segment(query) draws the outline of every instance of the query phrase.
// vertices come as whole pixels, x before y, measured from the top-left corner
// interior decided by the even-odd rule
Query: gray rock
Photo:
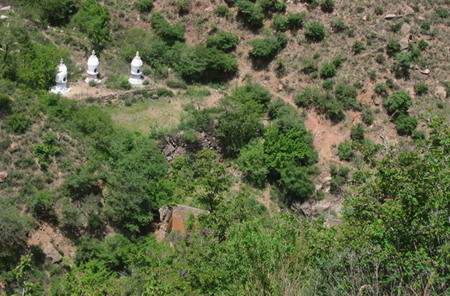
[[[8,173],[6,171],[2,171],[1,173],[0,171],[0,183],[4,182],[7,178],[8,177]]]
[[[403,17],[401,15],[391,14],[387,14],[385,17],[386,20],[390,20],[399,18]]]

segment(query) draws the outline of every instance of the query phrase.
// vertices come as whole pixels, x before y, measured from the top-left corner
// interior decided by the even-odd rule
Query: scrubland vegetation
[[[449,257],[450,148],[448,59],[450,9],[447,1],[350,2],[334,0],[260,0],[210,1],[176,0],[97,1],[93,0],[10,0],[11,9],[0,10],[8,18],[0,18],[0,295],[445,295],[449,293]],[[60,58],[68,65],[70,83],[81,81],[84,59],[94,48],[101,58],[104,84],[81,86],[94,89],[92,97],[75,98],[49,94]],[[207,214],[189,218],[187,235],[172,233],[162,241],[156,235],[162,206],[183,204],[206,210]],[[143,89],[133,90],[127,80],[128,65],[138,50],[145,64],[144,73],[149,79]],[[388,13],[402,14],[400,18],[384,19]]]

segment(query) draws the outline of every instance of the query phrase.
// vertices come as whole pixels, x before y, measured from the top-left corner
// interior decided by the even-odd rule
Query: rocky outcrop
[[[160,222],[158,226],[158,229],[155,234],[158,241],[160,241],[166,238],[169,234],[173,233],[182,236],[186,236],[188,231],[188,222],[191,217],[197,217],[202,214],[208,214],[209,212],[205,210],[183,205],[179,205],[175,206],[165,206],[159,209],[160,218]]]
[[[4,182],[7,178],[8,177],[8,173],[5,171],[0,171],[0,183]]]

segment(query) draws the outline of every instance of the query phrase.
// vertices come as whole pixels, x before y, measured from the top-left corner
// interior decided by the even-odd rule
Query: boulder
[[[188,222],[191,217],[196,217],[202,214],[206,214],[210,212],[205,210],[183,205],[172,206],[165,206],[159,209],[160,219],[160,223],[156,232],[156,239],[160,241],[164,239],[168,234],[173,233],[183,236],[186,236],[188,231]]]
[[[436,87],[435,93],[436,97],[437,97],[441,99],[445,99],[447,97],[447,93],[446,88],[440,85]]]
[[[7,178],[8,177],[8,173],[5,171],[1,171],[0,174],[0,183],[4,182]]]
[[[54,264],[60,262],[63,258],[63,257],[60,253],[53,245],[54,244],[47,244],[42,250],[46,257],[50,259],[50,261]]]
[[[387,14],[385,17],[386,20],[390,20],[399,18],[403,17],[401,15],[391,14]]]
[[[10,152],[15,152],[19,149],[19,145],[17,143],[13,142],[13,144],[12,142],[8,149]]]
[[[422,69],[424,70],[419,70],[420,72],[421,73],[425,75],[428,75],[432,72],[428,69]]]

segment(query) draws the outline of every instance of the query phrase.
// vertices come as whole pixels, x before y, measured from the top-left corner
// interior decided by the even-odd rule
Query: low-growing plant
[[[217,6],[215,10],[215,13],[217,16],[226,18],[230,16],[231,15],[230,10],[227,5],[223,4],[221,4]]]
[[[365,124],[369,126],[373,124],[374,120],[374,116],[372,111],[369,106],[368,108],[367,106],[363,109],[362,116],[362,120]]]
[[[412,135],[416,128],[418,124],[417,120],[413,117],[407,114],[408,113],[403,113],[398,116],[394,121],[398,134],[404,136],[408,135],[408,136]]]
[[[264,17],[264,13],[262,7],[248,0],[236,0],[236,4],[238,8],[238,15],[243,22],[248,26],[254,29],[257,29],[263,26]]]
[[[319,42],[323,40],[324,40],[326,34],[326,30],[324,25],[320,22],[318,21],[309,21],[305,26],[305,33],[304,33],[307,40],[311,42]]]
[[[338,151],[337,153],[340,160],[346,161],[350,161],[354,158],[354,154],[352,142],[350,141],[346,141],[341,143],[338,145]]]
[[[78,8],[78,1],[74,0],[40,0],[36,5],[40,7],[41,13],[41,19],[47,22],[53,26],[60,26],[65,25],[69,22],[71,17],[77,12]]]
[[[206,43],[207,47],[209,47],[216,48],[225,52],[230,52],[234,50],[239,43],[239,37],[236,35],[230,32],[218,32],[208,38]]]
[[[137,8],[139,12],[144,13],[149,13],[153,9],[154,1],[152,0],[138,0],[136,3],[136,8]]]
[[[423,51],[427,49],[429,45],[429,43],[428,42],[424,40],[420,40],[418,44],[418,48]]]
[[[365,131],[364,126],[360,123],[359,123],[355,125],[351,128],[351,134],[350,136],[353,141],[360,141],[364,140],[364,135]]]
[[[426,95],[429,91],[429,89],[428,85],[424,82],[418,82],[414,87],[416,95],[421,96]]]
[[[399,91],[389,96],[384,102],[384,106],[389,114],[391,115],[396,114],[406,114],[411,106],[412,106],[412,102],[411,98],[407,92],[403,91]]]
[[[0,94],[0,114],[4,114],[10,112],[11,108],[12,101],[11,100],[8,96],[4,94]]]
[[[331,25],[333,32],[338,33],[340,33],[346,31],[348,27],[342,18],[336,18],[332,20]]]
[[[256,39],[251,42],[252,48],[249,54],[251,58],[255,61],[260,61],[267,62],[272,60],[280,51],[286,47],[288,39],[285,34],[279,33],[272,37],[267,38],[263,39]]]
[[[359,41],[355,41],[355,42],[352,47],[352,50],[355,55],[359,54],[365,50],[365,46],[363,42]]]
[[[334,11],[335,5],[335,1],[333,0],[321,0],[320,5],[321,9],[323,12],[332,13]]]
[[[330,192],[333,194],[338,194],[342,193],[342,188],[348,180],[348,176],[350,171],[350,169],[346,167],[337,167],[333,165],[330,168],[331,181],[330,182]]]
[[[13,114],[8,116],[5,121],[5,128],[9,131],[18,134],[22,134],[26,132],[31,126],[32,122],[30,118],[27,114],[23,113],[15,113]]]
[[[326,63],[322,65],[320,69],[320,76],[322,79],[326,79],[333,78],[336,74],[337,71],[335,65],[332,63]]]
[[[295,97],[295,102],[297,106],[305,108],[311,107],[317,104],[318,104],[318,102],[322,100],[322,94],[318,88],[310,87],[308,87],[304,89]]]
[[[185,38],[184,39],[185,30],[184,26],[180,24],[173,25],[168,22],[162,14],[158,13],[153,13],[151,17],[151,24],[153,29],[158,36],[170,45],[172,45],[176,42],[184,42]]]

